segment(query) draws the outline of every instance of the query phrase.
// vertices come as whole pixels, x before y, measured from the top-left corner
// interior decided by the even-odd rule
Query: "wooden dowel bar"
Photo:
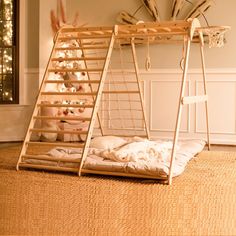
[[[158,31],[154,28],[148,28],[148,31],[156,33]]]
[[[72,95],[76,96],[74,95],[81,96],[93,96],[97,94],[96,92],[82,92],[84,93],[78,92],[41,92],[41,95]]]
[[[88,104],[90,105],[82,104],[48,104],[44,103],[46,104],[37,104],[37,106],[42,107],[58,107],[58,108],[62,107],[67,108],[72,108],[70,107],[75,108],[93,108],[93,105],[91,104],[92,105]]]
[[[88,117],[80,117],[74,116],[76,117],[72,116],[74,117],[66,116],[36,116],[32,117],[35,119],[46,120],[64,120],[62,121],[66,120],[81,121],[86,122],[84,121],[89,121],[92,120]]]
[[[81,48],[79,47],[56,47],[55,49],[56,51],[69,50],[81,50]]]
[[[103,35],[107,32],[101,31],[95,31],[91,32],[94,34]]]
[[[201,96],[191,96],[183,97],[181,103],[182,101],[183,106],[185,104],[191,104],[195,103],[206,102],[208,100],[208,96],[207,95],[203,95]]]
[[[27,145],[34,146],[46,146],[61,147],[69,147],[78,148],[82,148],[84,147],[84,143],[74,143],[58,142],[35,142],[37,141],[33,142],[34,141],[30,142],[26,142]]]
[[[54,83],[59,84],[64,83],[62,84],[67,83],[76,83],[83,84],[81,83],[93,84],[100,83],[100,80],[66,80],[68,81],[64,80],[46,80],[45,83]]]
[[[48,69],[48,72],[100,72],[104,70],[101,68],[85,69],[81,69],[83,68],[79,69],[71,69],[73,68],[69,69],[57,69],[52,68]]]
[[[36,169],[47,170],[59,171],[68,172],[72,172],[76,173],[78,172],[78,168],[61,167],[57,166],[51,166],[43,165],[31,164],[25,163],[21,163],[20,162],[19,167],[30,168]]]
[[[167,177],[147,175],[133,174],[125,172],[114,172],[98,170],[82,169],[81,172],[85,174],[96,174],[112,176],[119,176],[135,178],[151,179],[162,180],[167,180]]]
[[[152,33],[145,34],[147,33],[143,34],[145,33],[133,32],[135,33],[125,34],[119,34],[115,37],[118,38],[131,38],[135,37],[144,38],[158,36],[172,36],[176,35],[178,36],[182,35],[180,36],[188,35],[188,32],[158,32],[158,34],[156,33],[150,32]]]
[[[142,24],[132,25],[119,25],[119,26],[118,30],[123,29],[128,29],[126,30],[133,29],[147,28],[145,29],[152,28],[156,29],[166,27],[173,29],[176,28],[189,28],[191,25],[191,23],[184,20],[180,20],[178,21],[163,21],[159,23],[157,22],[147,22]]]
[[[106,38],[110,38],[111,36],[111,34],[96,35],[94,34],[95,35],[92,34],[87,36],[82,34],[81,35],[75,36],[71,36],[59,37],[58,40],[63,41],[67,41],[81,39],[93,39],[97,38],[101,39]]]
[[[94,26],[90,27],[65,27],[61,28],[60,32],[62,33],[77,32],[96,31],[104,31],[108,32],[107,31],[112,33],[113,31],[113,27],[107,26],[97,27],[93,27]]]
[[[89,41],[83,42],[83,47],[90,45],[91,47],[91,45],[94,46],[104,46],[108,47],[108,44],[109,40],[105,41]]]
[[[34,155],[26,154],[22,156],[24,159],[28,159],[41,160],[46,161],[61,162],[67,162],[76,163],[80,163],[80,159],[78,158],[79,159],[74,159],[67,157],[69,158],[63,158],[63,157],[61,158],[55,157],[44,155]]]
[[[93,60],[95,61],[100,60],[104,60],[107,58],[103,57],[78,57],[64,58],[58,57],[60,58],[53,58],[50,60],[55,61],[76,61],[80,60],[84,61],[90,60],[94,61]]]
[[[39,129],[34,128],[29,130],[32,132],[39,133],[39,132],[46,133],[51,133],[66,134],[79,134],[77,135],[83,134],[87,134],[87,131],[82,131],[66,130],[55,130]]]
[[[57,47],[54,49],[58,51],[67,50],[83,50],[81,49],[86,50],[101,49],[107,49],[109,48],[105,45],[100,46],[94,45],[96,46],[92,46],[76,47]]]

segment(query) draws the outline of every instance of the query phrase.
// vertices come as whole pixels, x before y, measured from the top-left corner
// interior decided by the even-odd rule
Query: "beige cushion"
[[[90,144],[90,148],[105,149],[113,149],[121,146],[127,143],[127,142],[124,138],[113,136],[99,136],[101,137],[96,137],[92,139]]]

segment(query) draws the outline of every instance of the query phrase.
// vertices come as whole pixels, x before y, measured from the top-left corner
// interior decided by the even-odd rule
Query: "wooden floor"
[[[229,151],[236,152],[236,144],[235,146],[231,145],[211,145],[211,151]],[[10,147],[15,146],[21,145],[23,143],[21,142],[0,142],[0,148]],[[207,147],[205,147],[205,150],[207,150]]]
[[[224,152],[219,151],[201,152],[197,158],[190,162],[182,175],[174,178],[173,184],[169,186],[153,181],[143,181],[139,179],[135,179],[89,175],[79,177],[73,174],[23,170],[17,172],[15,168],[21,144],[0,149],[0,235],[76,235],[80,236],[103,235],[110,236],[117,235],[160,236],[164,235],[181,236],[231,236],[236,235],[236,221],[235,217],[236,207],[235,195],[236,191],[236,153],[228,151]],[[226,148],[226,150],[236,150],[233,148]],[[222,151],[225,147],[219,147]]]

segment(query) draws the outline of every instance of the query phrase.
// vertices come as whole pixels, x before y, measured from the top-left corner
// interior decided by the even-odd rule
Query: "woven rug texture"
[[[73,174],[26,170],[16,171],[15,168],[21,146],[0,149],[0,235],[87,235],[91,236],[120,235],[140,236],[155,235],[178,235],[183,236],[204,235],[236,235],[236,152],[211,152],[205,151],[189,162],[185,171],[181,176],[174,178],[172,186],[146,180],[129,178],[108,177],[91,175],[79,177]]]

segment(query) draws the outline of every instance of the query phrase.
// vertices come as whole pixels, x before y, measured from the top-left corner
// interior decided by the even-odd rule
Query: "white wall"
[[[227,42],[223,48],[211,48],[210,50],[206,44],[205,51],[206,63],[209,92],[209,100],[211,140],[216,143],[236,144],[236,64],[235,56],[236,54],[236,18],[235,14],[236,4],[236,0],[226,0],[228,1],[215,0],[215,5],[205,14],[210,25],[228,25],[233,28],[227,33],[226,38]],[[145,96],[146,110],[150,127],[152,137],[172,137],[177,111],[178,92],[181,76],[179,68],[179,64],[182,54],[182,45],[152,45],[150,48],[151,55],[152,71],[148,73],[142,70],[141,76],[145,84]],[[108,1],[104,0],[98,0],[95,2],[91,0],[83,1],[67,0],[67,11],[72,18],[77,10],[80,14],[80,25],[86,23],[91,26],[100,25],[112,25],[117,24],[115,17],[122,9],[132,13],[139,7],[141,1],[131,0],[112,0]],[[193,105],[184,109],[181,127],[181,137],[186,138],[200,138],[205,137],[204,133],[205,127],[205,117],[202,105]],[[190,66],[190,72],[187,93],[192,96],[199,92],[201,85],[200,57],[199,48],[196,44],[191,47]],[[161,0],[157,0],[162,20],[168,20],[170,16],[171,1]],[[141,46],[137,48],[138,54],[139,67],[143,69],[147,51],[147,46]],[[140,19],[148,21],[150,18],[145,9],[141,9],[137,15]],[[206,26],[204,19],[200,17],[201,25]]]
[[[210,49],[206,47],[206,64],[207,68],[236,68],[236,62],[235,58],[236,46],[235,42],[236,34],[236,17],[235,13],[236,5],[236,0],[228,0],[224,1],[220,0],[214,0],[215,3],[209,11],[205,14],[210,25],[230,25],[233,29],[227,33],[227,43],[223,49],[214,48]],[[67,0],[67,13],[73,18],[76,11],[79,11],[81,25],[85,23],[89,25],[112,25],[117,24],[116,20],[116,16],[121,10],[125,10],[132,14],[140,5],[142,1],[132,0],[108,0],[96,0],[98,1],[90,0],[83,1],[71,0]],[[181,47],[174,45],[153,45],[151,48],[151,52],[152,68],[177,68],[181,57]],[[162,0],[157,0],[160,11],[161,18],[164,20],[168,20],[170,18],[171,6],[172,1]],[[193,47],[190,64],[190,68],[199,68],[198,47]],[[138,12],[137,17],[146,21],[151,20],[145,9],[145,7]],[[145,58],[146,52],[146,47],[144,45],[138,49],[142,51],[143,58]],[[206,24],[202,17],[200,19],[202,26],[206,26]],[[144,61],[141,57],[140,66],[142,69]]]
[[[5,141],[10,140],[15,141],[23,138],[38,90],[39,82],[41,78],[48,60],[52,45],[52,34],[50,24],[50,9],[56,10],[56,4],[57,0],[21,0],[21,41],[20,84],[20,105],[4,106],[0,106],[0,117],[7,117],[0,124],[1,134],[0,141]],[[206,54],[206,64],[208,73],[210,78],[209,89],[211,96],[211,114],[213,114],[212,126],[213,136],[216,142],[236,143],[235,138],[236,91],[234,89],[236,86],[236,62],[235,58],[236,46],[235,42],[236,34],[236,19],[235,14],[236,4],[236,0],[229,0],[225,1],[215,0],[215,5],[206,14],[208,20],[211,25],[231,25],[232,30],[227,33],[227,42],[224,48],[219,49],[215,48],[211,49],[205,48]],[[181,46],[171,45],[153,45],[151,49],[152,70],[150,74],[143,75],[146,85],[145,95],[147,111],[151,127],[152,134],[155,136],[169,136],[169,129],[174,128],[170,124],[172,118],[166,120],[166,116],[172,116],[175,108],[173,106],[170,111],[164,110],[163,105],[159,104],[158,110],[153,108],[153,101],[158,101],[159,97],[153,97],[153,89],[155,88],[165,92],[167,94],[171,92],[173,87],[178,84],[179,76],[178,67],[180,58],[182,54]],[[91,0],[82,1],[72,0],[66,0],[66,4],[68,21],[72,21],[74,15],[77,10],[79,11],[81,25],[85,23],[89,25],[113,25],[117,23],[115,20],[116,16],[122,9],[132,13],[139,7],[141,1],[133,0],[109,0],[99,0],[95,1]],[[203,127],[203,118],[199,116],[201,107],[190,108],[190,110],[195,112],[185,113],[184,118],[187,123],[183,124],[183,135],[192,137],[194,133],[199,136]],[[157,0],[161,11],[161,19],[169,19],[171,1],[161,0]],[[199,51],[195,45],[192,50],[190,69],[199,68]],[[139,66],[143,69],[146,52],[146,47],[144,46],[138,48],[139,54]],[[144,20],[151,20],[145,9],[143,8],[138,12],[137,17]],[[195,91],[199,84],[196,82],[201,74],[193,72],[195,82],[191,82],[190,90]],[[159,132],[160,126],[163,126],[166,132]],[[219,100],[218,93],[220,89],[222,100]],[[201,19],[203,25],[206,23]],[[174,98],[170,97],[169,102]],[[219,119],[214,120],[215,116]],[[166,115],[163,111],[167,111]]]
[[[49,0],[51,1],[45,0],[40,0],[39,17],[39,33],[40,31],[39,38],[39,71],[40,69],[39,83],[39,85],[41,81],[44,73],[44,71],[48,62],[52,47],[53,47],[53,34],[51,26],[50,15],[50,11],[54,9],[56,13],[57,11],[57,0]]]

